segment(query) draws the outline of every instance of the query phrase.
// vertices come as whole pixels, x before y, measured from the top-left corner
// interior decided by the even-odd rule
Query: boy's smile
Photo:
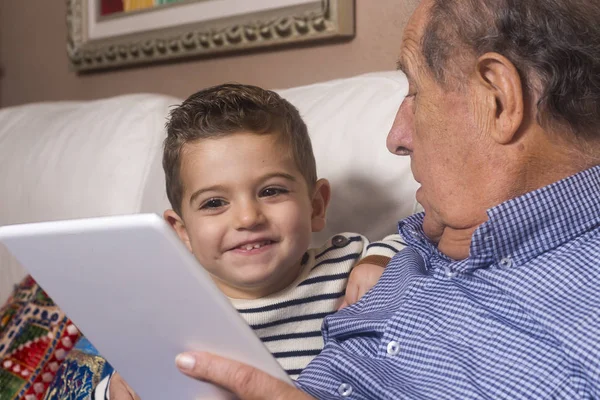
[[[219,138],[202,140],[183,146],[180,176],[183,186],[182,217],[169,209],[164,216],[174,227],[180,237],[226,295],[235,298],[259,298],[278,291],[292,283],[301,272],[300,260],[310,244],[311,232],[321,228],[329,192],[328,182],[321,180],[309,194],[309,187],[289,151],[276,134],[255,134],[242,132]]]
[[[262,241],[252,242],[252,241],[241,244],[232,248],[232,250],[236,251],[240,251],[249,252],[253,250],[261,249],[262,248],[263,249],[270,245],[274,243],[276,243],[270,240],[260,240]]]

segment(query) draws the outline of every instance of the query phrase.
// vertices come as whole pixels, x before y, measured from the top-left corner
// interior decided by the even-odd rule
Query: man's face
[[[184,187],[181,220],[171,222],[184,242],[226,295],[236,298],[252,298],[261,297],[281,289],[281,284],[288,284],[298,274],[302,257],[309,246],[313,224],[313,208],[307,184],[288,151],[283,151],[276,135],[258,135],[250,133],[240,133],[216,139],[208,139],[185,145],[182,151],[181,179]],[[176,219],[177,215],[171,212],[171,219]]]
[[[437,243],[446,229],[467,229],[479,225],[487,219],[485,210],[494,203],[485,192],[490,183],[490,168],[494,163],[490,159],[490,143],[485,131],[479,122],[474,100],[470,93],[470,83],[466,77],[462,89],[453,90],[445,88],[436,82],[426,66],[421,50],[421,40],[427,19],[429,1],[425,1],[413,15],[404,34],[399,65],[406,74],[409,82],[409,93],[401,105],[387,139],[387,147],[393,154],[410,155],[412,171],[416,180],[421,184],[416,196],[425,209],[424,229],[429,238]]]

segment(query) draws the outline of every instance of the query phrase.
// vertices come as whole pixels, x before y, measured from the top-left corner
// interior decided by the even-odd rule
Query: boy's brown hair
[[[307,128],[298,111],[294,106],[274,92],[250,85],[234,84],[224,84],[201,90],[190,96],[180,105],[170,112],[169,120],[166,125],[167,136],[164,142],[163,167],[165,174],[167,196],[174,211],[181,216],[181,209],[183,193],[183,185],[180,175],[182,150],[185,144],[201,140],[218,138],[241,132],[249,132],[257,134],[276,134],[282,146],[287,148],[307,183],[309,190],[313,188],[317,178],[315,161],[311,143]]]

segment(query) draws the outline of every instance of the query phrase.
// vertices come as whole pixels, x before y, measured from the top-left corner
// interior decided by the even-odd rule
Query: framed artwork
[[[355,33],[355,0],[67,0],[67,51],[72,69],[79,71],[87,71],[164,61],[195,56],[208,56],[226,52],[237,52],[264,47],[319,40],[353,38]]]

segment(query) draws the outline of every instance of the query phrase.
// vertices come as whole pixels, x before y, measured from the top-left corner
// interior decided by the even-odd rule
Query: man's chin
[[[445,228],[445,226],[435,219],[430,216],[426,210],[423,223],[423,229],[425,234],[432,242],[437,243],[439,242],[441,238]]]

